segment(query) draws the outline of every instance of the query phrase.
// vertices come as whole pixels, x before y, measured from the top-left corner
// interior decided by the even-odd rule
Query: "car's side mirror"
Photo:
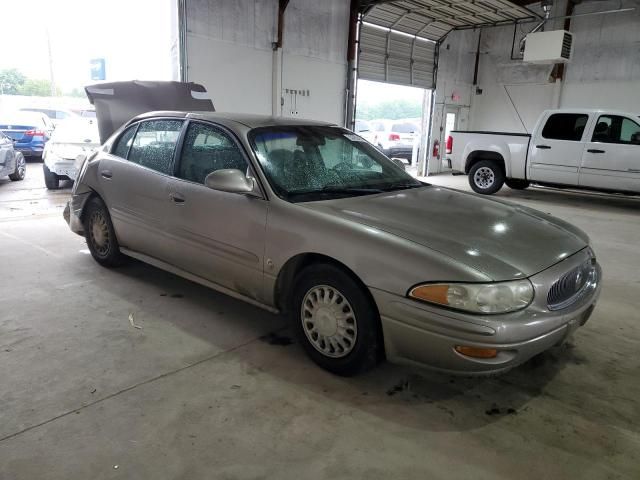
[[[221,169],[210,173],[206,177],[204,183],[206,187],[216,190],[232,193],[240,193],[256,197],[261,196],[255,179],[246,176],[245,173],[237,169]]]
[[[631,136],[630,143],[636,145],[640,145],[640,132],[636,132]]]

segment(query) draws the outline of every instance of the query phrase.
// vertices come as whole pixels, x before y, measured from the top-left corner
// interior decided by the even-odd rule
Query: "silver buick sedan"
[[[83,162],[65,216],[72,230],[85,237],[92,255],[99,264],[112,268],[130,256],[273,312],[286,312],[303,348],[318,365],[339,375],[353,375],[373,367],[380,359],[471,375],[502,372],[559,343],[589,319],[599,294],[601,271],[585,233],[566,222],[528,208],[426,184],[411,177],[362,138],[341,127],[324,123],[258,116],[187,112],[154,112],[136,116],[110,136],[99,151]]]

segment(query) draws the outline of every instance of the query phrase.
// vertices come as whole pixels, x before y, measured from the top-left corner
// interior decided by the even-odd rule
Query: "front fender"
[[[477,270],[441,253],[408,240],[372,227],[337,217],[296,204],[275,200],[270,205],[265,244],[265,298],[275,305],[276,281],[281,270],[290,259],[299,255],[311,253],[328,257],[348,267],[367,287],[382,290],[402,296],[414,285],[425,282],[453,278],[471,282],[489,281],[488,277]]]

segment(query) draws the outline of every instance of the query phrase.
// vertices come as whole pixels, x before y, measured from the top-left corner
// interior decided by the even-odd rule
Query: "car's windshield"
[[[399,189],[420,187],[424,185],[409,175],[362,138],[342,128],[323,126],[280,126],[258,128],[249,132],[249,139],[261,165],[272,187],[280,197],[293,202],[309,201],[377,193]]]

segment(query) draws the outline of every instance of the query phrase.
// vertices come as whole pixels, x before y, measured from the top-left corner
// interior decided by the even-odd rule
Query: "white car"
[[[386,155],[392,158],[402,158],[411,161],[414,144],[420,136],[420,126],[415,122],[408,120],[372,120],[369,123],[374,133],[374,144]]]
[[[43,154],[43,167],[45,184],[48,189],[58,189],[60,180],[75,180],[77,173],[76,159],[81,155],[85,157],[100,145],[97,123],[95,120],[83,118],[73,118],[60,123],[56,128],[51,138],[46,144]]]
[[[525,189],[532,183],[553,186],[597,190],[608,192],[640,193],[640,115],[631,113],[584,109],[566,109],[544,111],[531,134],[524,134],[501,132],[453,132],[447,142],[447,149],[453,170],[468,174],[470,186],[479,194],[492,194],[498,191],[505,182],[512,189]]]
[[[355,133],[356,133],[368,141],[375,146],[377,146],[376,141],[376,134],[372,130],[372,128],[368,121],[362,120],[356,120],[354,128]]]
[[[54,126],[60,125],[60,122],[70,119],[78,118],[80,116],[70,110],[53,108],[33,107],[26,107],[20,109],[20,111],[29,112],[41,113],[45,115],[50,119]]]

